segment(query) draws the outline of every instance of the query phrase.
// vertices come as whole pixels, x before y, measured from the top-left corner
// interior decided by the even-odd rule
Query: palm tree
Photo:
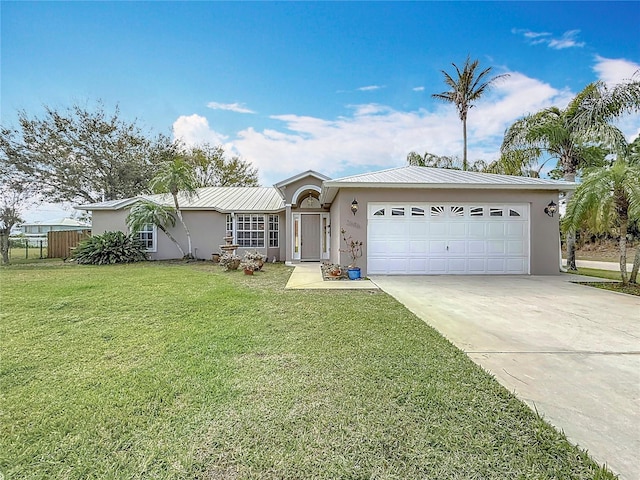
[[[168,230],[169,227],[174,227],[176,222],[174,215],[174,210],[170,207],[163,206],[153,202],[147,201],[140,201],[132,207],[126,219],[127,224],[132,232],[143,230],[146,225],[155,225],[175,244],[183,258],[185,257],[185,252],[178,242],[171,234]]]
[[[151,180],[150,185],[151,189],[156,193],[169,193],[172,197],[176,214],[186,233],[188,244],[188,258],[193,258],[191,236],[188,228],[184,220],[179,203],[179,194],[182,194],[185,199],[190,200],[197,196],[196,181],[193,165],[186,161],[184,157],[178,153],[174,153],[171,158],[163,163],[155,177]]]
[[[423,156],[413,151],[407,155],[407,163],[411,166],[416,166],[458,170],[462,170],[459,157],[439,156],[426,152]],[[468,171],[483,172],[487,170],[488,166],[484,160],[478,160],[467,166]]]
[[[603,168],[593,168],[586,171],[582,182],[574,194],[567,207],[567,211],[563,222],[566,227],[575,230],[586,220],[590,220],[590,227],[597,233],[609,233],[616,229],[619,236],[620,268],[622,283],[626,284],[628,280],[626,266],[627,261],[626,248],[626,240],[628,228],[631,222],[640,220],[640,157],[631,153],[640,146],[640,136],[633,143],[618,153],[616,158],[611,165]],[[636,283],[640,256],[637,253],[630,281]]]
[[[617,149],[626,143],[624,136],[620,130],[614,127],[610,122],[628,112],[640,110],[640,81],[630,81],[609,89],[603,82],[596,82],[589,85],[572,100],[566,109],[551,107],[525,117],[517,121],[507,130],[501,147],[502,159],[505,168],[514,169],[508,162],[519,161],[523,170],[531,169],[544,153],[556,159],[565,181],[574,182],[579,169],[602,165],[604,154],[603,147]],[[577,270],[575,262],[575,230],[569,229],[567,233],[567,268],[573,271]],[[572,195],[567,193],[567,203]]]
[[[492,67],[489,67],[477,73],[479,62],[478,60],[471,61],[468,55],[462,70],[454,63],[452,64],[456,71],[457,78],[454,78],[442,69],[445,82],[452,90],[432,95],[431,97],[451,103],[455,105],[463,125],[463,139],[464,143],[463,158],[463,170],[468,170],[467,147],[467,118],[469,109],[473,107],[473,103],[479,99],[490,87],[497,79],[509,76],[508,74],[504,74],[489,78]]]

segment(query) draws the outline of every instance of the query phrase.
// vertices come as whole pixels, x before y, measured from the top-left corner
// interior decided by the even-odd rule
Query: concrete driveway
[[[494,375],[500,383],[541,414],[548,421],[566,434],[572,442],[587,450],[597,462],[604,463],[624,480],[640,480],[640,330],[640,298],[571,283],[577,279],[594,280],[573,275],[554,276],[372,276],[373,282],[450,340],[473,360]]]

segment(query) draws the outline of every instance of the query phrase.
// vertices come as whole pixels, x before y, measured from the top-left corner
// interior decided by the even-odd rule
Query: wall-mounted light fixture
[[[351,210],[354,215],[357,213],[359,206],[358,208],[358,203],[356,199],[354,198],[353,202],[351,204]]]
[[[557,211],[557,206],[552,200],[544,209],[544,211],[548,216],[553,217],[554,215]]]

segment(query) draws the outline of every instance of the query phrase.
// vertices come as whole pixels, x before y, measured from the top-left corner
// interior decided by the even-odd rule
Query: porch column
[[[293,255],[293,246],[292,241],[293,233],[292,209],[291,204],[286,204],[285,217],[285,250],[286,262],[291,262]]]

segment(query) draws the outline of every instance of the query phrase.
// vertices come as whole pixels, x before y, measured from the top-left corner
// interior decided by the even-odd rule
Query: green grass
[[[52,259],[47,259],[47,247],[43,247],[42,252],[42,260],[40,257],[40,248],[38,247],[31,246],[27,249],[26,247],[13,247],[9,249],[9,256],[11,264],[28,263],[35,263],[50,260]]]
[[[573,273],[580,275],[590,276],[595,277],[607,279],[621,281],[621,276],[619,271],[605,270],[579,267],[577,272],[568,272]]]
[[[0,388],[0,471],[6,478],[61,479],[419,479],[610,479],[615,477],[597,465],[446,340],[385,293],[359,291],[284,291],[290,270],[282,265],[265,265],[265,271],[247,277],[241,272],[225,272],[210,263],[158,263],[96,267],[58,264],[49,266],[17,265],[0,269],[2,286]]]
[[[631,284],[623,285],[620,283],[621,277],[620,272],[588,268],[578,268],[577,272],[569,272],[569,273],[613,280],[617,280],[617,283],[607,282],[585,282],[580,284],[592,287],[614,291],[631,295],[640,296],[640,284]]]

